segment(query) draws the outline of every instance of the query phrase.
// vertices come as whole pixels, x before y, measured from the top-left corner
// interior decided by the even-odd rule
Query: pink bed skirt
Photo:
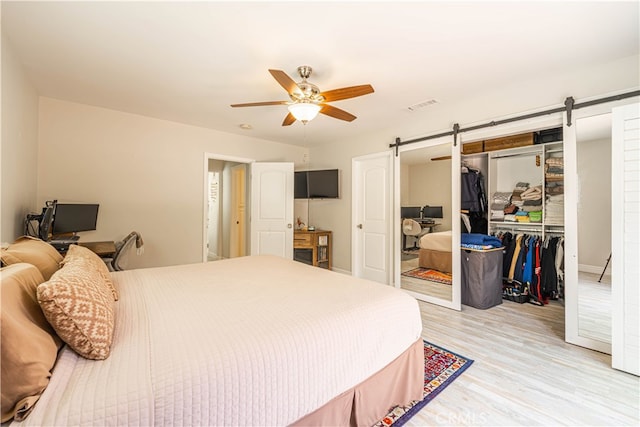
[[[413,345],[387,366],[358,385],[336,397],[320,408],[292,424],[296,426],[349,426],[371,426],[384,417],[394,406],[407,404],[414,400],[419,400],[423,398],[424,378],[424,347],[423,340],[419,339]]]

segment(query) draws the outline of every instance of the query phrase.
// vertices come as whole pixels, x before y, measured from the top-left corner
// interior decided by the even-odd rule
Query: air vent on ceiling
[[[430,105],[436,104],[439,102],[435,99],[431,99],[415,104],[406,108],[411,111],[415,111],[421,108],[422,108],[426,107]]]

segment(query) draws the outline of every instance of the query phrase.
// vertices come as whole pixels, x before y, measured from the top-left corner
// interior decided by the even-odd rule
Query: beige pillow
[[[119,295],[112,282],[110,273],[104,261],[90,249],[75,244],[69,246],[67,253],[62,262],[62,265],[67,265],[70,263],[86,263],[87,268],[93,268],[98,271],[105,281],[113,296],[114,301],[118,301]]]
[[[51,371],[55,363],[58,351],[62,346],[62,342],[46,319],[37,301],[36,289],[44,280],[39,270],[33,264],[17,263],[0,269],[1,301],[2,310],[0,314],[1,330],[1,347],[2,351],[1,362],[1,423],[14,418],[19,421],[25,418],[30,412],[49,382]]]
[[[74,350],[84,358],[101,360],[108,358],[113,337],[114,323],[113,297],[111,291],[100,274],[96,269],[88,268],[82,263],[68,263],[53,275],[50,280],[38,286],[37,291],[38,301],[47,319],[61,338]]]
[[[1,250],[1,256],[3,264],[10,265],[21,262],[32,264],[38,268],[42,274],[44,280],[49,280],[52,274],[60,268],[60,263],[63,258],[53,246],[42,240],[32,237],[24,236],[19,238],[6,249]]]

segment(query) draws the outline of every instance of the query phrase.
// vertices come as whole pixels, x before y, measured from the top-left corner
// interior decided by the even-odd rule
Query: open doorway
[[[247,211],[249,192],[247,188],[248,164],[252,163],[253,159],[234,158],[205,153],[204,180],[203,251],[203,262],[211,261],[248,255],[248,222],[248,215]]]

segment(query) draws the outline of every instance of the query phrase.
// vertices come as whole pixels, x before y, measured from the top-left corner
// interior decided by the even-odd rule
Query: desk
[[[434,232],[433,231],[433,229],[438,226],[442,224],[439,223],[422,221],[416,219],[416,220],[420,225],[422,229],[428,229],[428,233]],[[407,235],[402,232],[403,239],[402,244],[402,250],[407,250],[406,245],[406,241]],[[401,225],[401,232],[402,230],[402,223]],[[417,246],[417,244],[413,247]]]
[[[77,245],[88,248],[102,258],[108,258],[113,257],[116,251],[115,243],[112,241],[86,242],[77,241]]]
[[[423,229],[427,228],[428,230],[429,228],[429,233],[433,232],[433,228],[437,227],[437,226],[441,225],[440,223],[436,223],[422,222],[418,221]]]

